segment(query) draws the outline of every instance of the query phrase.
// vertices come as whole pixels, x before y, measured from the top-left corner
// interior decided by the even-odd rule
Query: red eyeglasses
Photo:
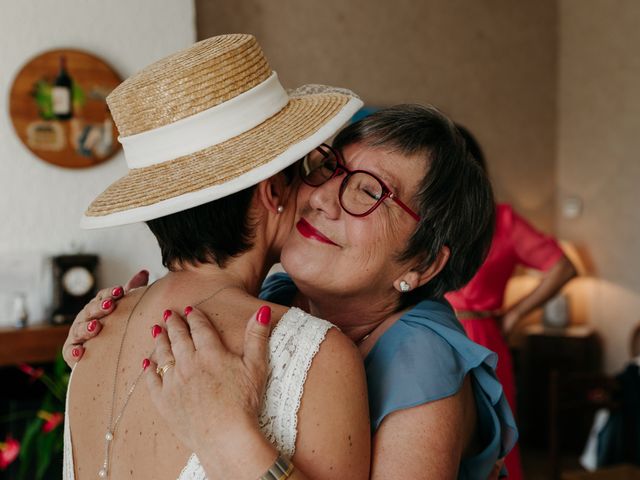
[[[373,174],[364,170],[351,170],[347,168],[340,154],[328,145],[323,144],[305,156],[300,165],[300,175],[303,182],[310,186],[317,187],[331,179],[343,173],[347,174],[341,184],[339,194],[339,202],[344,211],[353,216],[362,217],[370,214],[387,198],[391,199],[416,220],[420,222],[420,216],[398,198],[386,185],[383,181]]]

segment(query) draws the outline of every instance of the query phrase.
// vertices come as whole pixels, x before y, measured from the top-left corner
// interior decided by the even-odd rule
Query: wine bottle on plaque
[[[60,120],[67,120],[72,118],[72,80],[67,70],[66,57],[62,55],[60,58],[60,69],[52,87],[52,100],[53,112],[56,118]]]

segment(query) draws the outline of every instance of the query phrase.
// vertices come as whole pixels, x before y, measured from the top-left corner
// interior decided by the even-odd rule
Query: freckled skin
[[[110,412],[113,389],[113,377],[118,348],[126,319],[127,309],[136,299],[134,294],[129,298],[125,297],[106,323],[99,337],[90,342],[81,362],[76,366],[72,383],[69,410],[73,441],[74,458],[79,480],[95,478],[103,460],[104,437]],[[190,454],[169,431],[154,407],[143,379],[137,385],[115,433],[110,460],[112,469],[111,478],[137,478],[133,473],[146,472],[143,478],[166,479],[176,479],[186,463]],[[154,346],[148,323],[156,323],[162,314],[161,310],[155,317],[151,313],[147,318],[135,314],[130,321],[118,371],[115,415],[119,414],[128,390],[138,374],[142,358],[147,357]],[[123,441],[125,437],[130,441]]]

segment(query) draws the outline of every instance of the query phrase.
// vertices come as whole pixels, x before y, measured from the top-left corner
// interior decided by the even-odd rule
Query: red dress
[[[487,258],[471,281],[460,290],[445,295],[456,311],[478,312],[502,309],[506,285],[516,266],[520,264],[546,272],[563,256],[563,252],[555,239],[538,231],[513,211],[509,205],[499,204],[496,208],[496,226],[493,241]],[[508,401],[515,415],[516,412],[515,385],[511,354],[496,319],[490,318],[466,318],[461,321],[469,337],[474,341],[497,353],[499,358],[496,373],[503,386]],[[505,459],[510,479],[519,479],[523,478],[519,452],[517,445]]]

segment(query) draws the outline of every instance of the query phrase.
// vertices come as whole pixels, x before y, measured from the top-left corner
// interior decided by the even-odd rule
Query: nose
[[[314,210],[323,211],[327,218],[334,220],[340,217],[341,211],[341,207],[339,201],[339,192],[343,177],[343,176],[339,174],[314,189],[309,198],[309,204]]]

